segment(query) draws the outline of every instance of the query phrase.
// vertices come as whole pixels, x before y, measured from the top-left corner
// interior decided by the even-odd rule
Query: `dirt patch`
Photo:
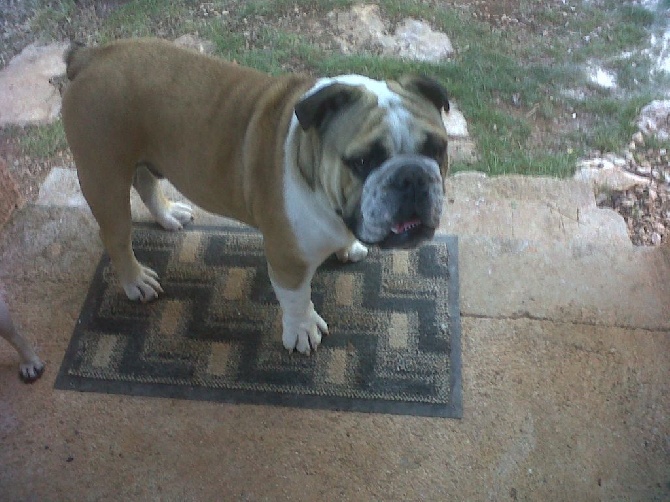
[[[631,240],[635,245],[651,245],[655,246],[667,241],[670,235],[670,189],[668,185],[670,178],[670,157],[666,149],[656,149],[650,148],[638,153],[631,157],[624,167],[628,171],[637,175],[645,175],[649,181],[645,184],[637,184],[624,190],[604,191],[598,194],[597,198],[598,206],[611,208],[620,213],[626,222]]]

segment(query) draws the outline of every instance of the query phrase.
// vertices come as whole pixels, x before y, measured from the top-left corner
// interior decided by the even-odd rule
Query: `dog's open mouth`
[[[379,245],[382,248],[409,248],[414,247],[424,240],[432,238],[435,232],[435,228],[427,226],[418,218],[413,218],[406,221],[396,223],[392,226],[388,235]]]
[[[421,226],[421,221],[417,218],[405,222],[397,223],[390,229],[393,234],[399,235]]]

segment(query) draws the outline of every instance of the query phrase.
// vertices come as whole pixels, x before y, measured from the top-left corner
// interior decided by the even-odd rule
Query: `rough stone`
[[[375,5],[356,5],[346,12],[333,12],[328,16],[340,34],[336,37],[342,51],[346,54],[358,52],[362,49],[379,53],[385,55],[423,61],[437,62],[448,58],[454,49],[447,35],[441,32],[434,31],[430,26],[423,21],[407,18],[397,26],[393,35],[389,35],[387,25],[380,15],[379,7]]]
[[[640,131],[646,135],[655,137],[663,141],[670,139],[670,100],[654,100],[643,108],[638,119],[637,124]]]
[[[442,118],[449,138],[448,151],[450,162],[462,162],[468,164],[472,164],[477,161],[478,157],[475,142],[470,138],[466,120],[462,113],[458,109],[455,103],[451,102],[449,113],[442,111]]]
[[[448,157],[451,163],[457,162],[461,162],[469,165],[473,164],[478,160],[478,156],[475,142],[468,138],[456,137],[454,138],[449,138],[448,149]]]
[[[446,59],[452,54],[454,49],[448,36],[443,33],[434,31],[429,25],[422,21],[409,18],[403,21],[396,29],[392,42],[395,46],[397,51],[397,55],[403,58],[411,59],[420,61],[437,62]]]
[[[649,52],[655,60],[655,68],[666,73],[670,73],[670,29],[666,29],[662,34],[651,34],[650,41],[651,48]]]
[[[644,185],[649,184],[649,177],[643,177],[623,169],[626,164],[626,160],[618,158],[598,158],[582,160],[578,162],[576,171],[573,179],[591,184],[596,191],[602,188],[614,190],[625,190],[640,184]]]
[[[194,35],[190,34],[186,34],[174,40],[174,43],[182,47],[190,49],[202,54],[206,54],[210,55],[214,53],[215,48],[213,42],[206,40]]]
[[[335,11],[329,14],[329,17],[335,26],[341,33],[336,37],[341,49],[345,54],[349,54],[365,48],[369,50],[375,46],[379,45],[379,40],[381,36],[386,36],[386,26],[379,13],[379,7],[376,5],[354,5],[349,12],[343,12]]]
[[[597,190],[601,188],[605,188],[615,190],[625,190],[640,184],[649,184],[649,178],[637,175],[626,171],[618,170],[607,170],[595,168],[583,168],[575,172],[574,179],[589,183]]]
[[[11,124],[24,125],[34,123],[49,123],[56,119],[60,111],[61,101],[58,90],[48,82],[53,77],[63,74],[65,70],[65,65],[63,61],[63,54],[68,45],[63,43],[56,43],[44,46],[33,44],[29,45],[0,72],[0,126]]]
[[[53,167],[40,187],[38,197],[36,204],[42,206],[67,207],[78,207],[85,208],[87,205],[79,186],[76,170],[60,167]]]
[[[593,65],[588,68],[588,76],[590,81],[594,84],[604,89],[610,90],[617,87],[616,80],[616,76],[611,72],[597,65]]]
[[[21,199],[17,185],[7,167],[5,160],[0,158],[0,230],[9,219],[15,209],[19,206]]]
[[[469,137],[469,133],[466,120],[462,113],[452,101],[450,104],[450,109],[448,113],[442,111],[442,117],[445,128],[449,137],[461,137],[465,138]]]

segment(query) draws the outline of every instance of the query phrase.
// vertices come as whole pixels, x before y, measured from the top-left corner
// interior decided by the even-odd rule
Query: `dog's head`
[[[320,80],[298,103],[294,111],[306,137],[315,139],[301,143],[299,151],[299,166],[307,181],[313,188],[323,190],[332,206],[355,236],[363,243],[385,247],[412,247],[433,236],[439,223],[444,197],[443,180],[448,171],[447,136],[441,116],[441,109],[449,110],[447,91],[436,81],[422,77],[409,77],[396,81],[383,82],[353,75]]]

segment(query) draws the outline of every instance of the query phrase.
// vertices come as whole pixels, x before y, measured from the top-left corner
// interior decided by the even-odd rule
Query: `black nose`
[[[399,194],[401,202],[408,203],[413,203],[419,201],[423,198],[428,197],[429,189],[429,181],[424,171],[410,166],[399,170],[391,180],[391,187]]]

